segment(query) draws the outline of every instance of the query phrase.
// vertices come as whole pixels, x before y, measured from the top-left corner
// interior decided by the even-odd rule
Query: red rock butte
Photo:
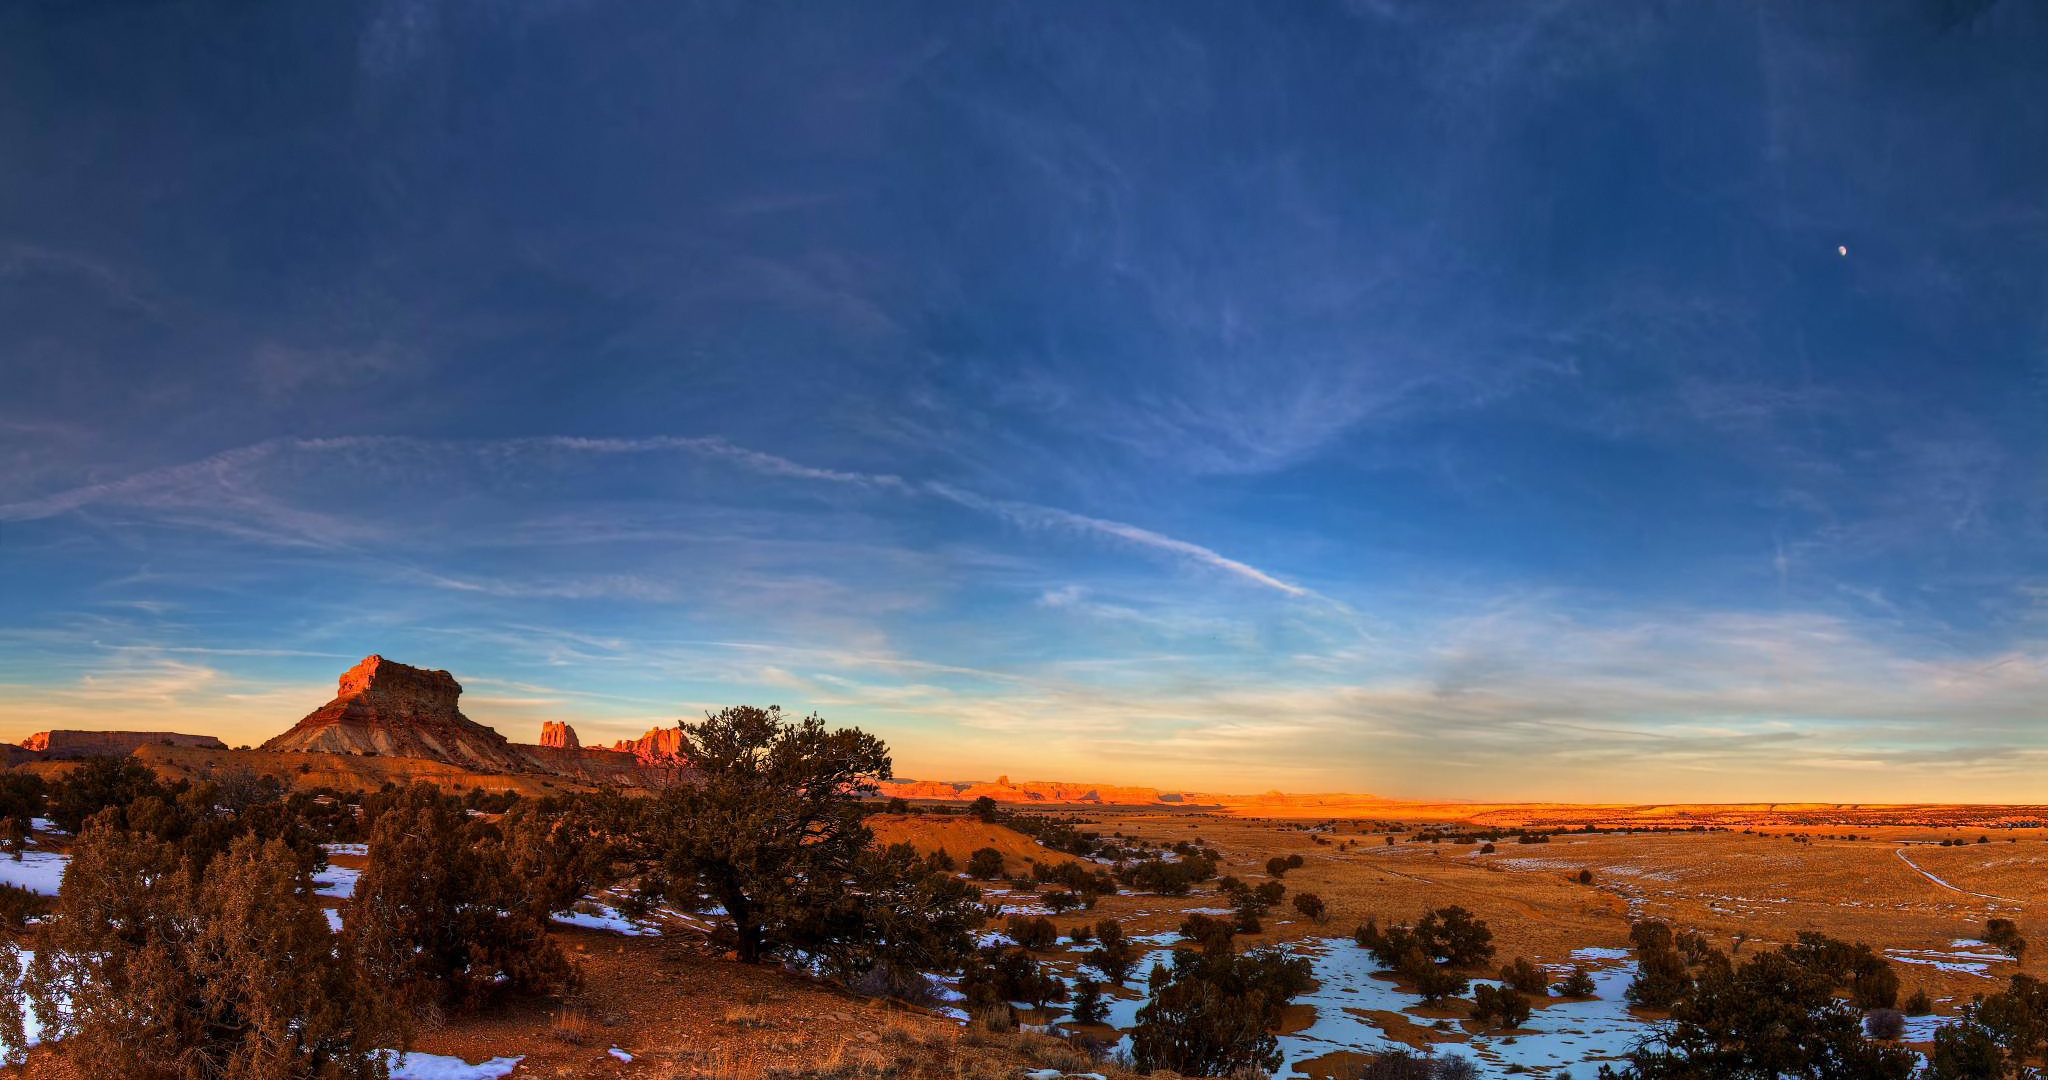
[[[494,730],[465,717],[457,706],[462,686],[446,670],[428,670],[386,660],[374,653],[341,675],[336,697],[260,748],[267,751],[363,754],[430,759],[488,770],[521,771],[540,769],[540,763]]]

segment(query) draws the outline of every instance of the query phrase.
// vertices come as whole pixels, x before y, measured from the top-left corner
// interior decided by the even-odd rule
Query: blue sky
[[[260,742],[327,698],[336,674],[366,652],[456,672],[471,716],[527,741],[551,718],[605,741],[728,702],[775,702],[881,732],[905,776],[1091,779],[1213,791],[1326,790],[1497,798],[2043,801],[2048,709],[2048,11],[2021,3],[1064,4],[391,3],[10,5],[0,15],[0,661],[0,737],[56,726],[169,728]]]

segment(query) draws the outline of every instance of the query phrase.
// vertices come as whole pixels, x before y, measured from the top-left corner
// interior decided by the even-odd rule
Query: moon
[[[1846,257],[1847,253],[1847,249],[1845,245],[1838,245],[1838,254],[1841,256]]]

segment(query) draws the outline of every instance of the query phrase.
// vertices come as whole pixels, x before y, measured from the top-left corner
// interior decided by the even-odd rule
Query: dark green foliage
[[[723,709],[698,723],[681,725],[684,753],[697,771],[695,782],[666,788],[651,809],[648,832],[666,877],[680,884],[694,883],[725,907],[737,955],[749,963],[804,949],[844,976],[860,975],[882,959],[908,966],[953,968],[968,947],[967,934],[979,920],[978,891],[913,863],[872,849],[861,803],[891,771],[886,745],[856,728],[829,730],[816,714],[790,721],[778,709],[742,706]]]
[[[1093,928],[1088,924],[1084,922],[1076,924],[1069,929],[1068,933],[1071,942],[1076,945],[1087,944],[1093,939]]]
[[[78,832],[86,819],[109,807],[126,807],[147,795],[169,800],[174,794],[160,784],[153,770],[131,759],[103,756],[86,758],[63,777],[50,794],[48,817],[53,823],[67,831]]]
[[[1484,1028],[1495,1029],[1512,1029],[1518,1027],[1530,1017],[1531,1005],[1527,997],[1512,987],[1499,987],[1483,984],[1475,988],[1472,1018]]]
[[[48,898],[18,886],[0,884],[0,927],[19,930],[32,918],[40,918],[49,913],[52,905]]]
[[[1426,913],[1416,925],[1415,934],[1424,953],[1451,966],[1463,968],[1479,966],[1491,960],[1494,954],[1490,929],[1470,912],[1458,906],[1449,906]]]
[[[1563,980],[1556,987],[1559,996],[1572,999],[1590,999],[1596,996],[1597,988],[1589,972],[1583,965],[1579,965]]]
[[[1177,861],[1149,859],[1118,871],[1118,878],[1137,891],[1177,896],[1187,894],[1197,884],[1215,876],[1215,861],[1204,855],[1182,857]]]
[[[1283,876],[1289,867],[1287,858],[1275,856],[1265,862],[1265,869],[1269,876],[1277,878]]]
[[[1061,914],[1083,905],[1082,899],[1074,893],[1065,889],[1055,889],[1047,892],[1041,897],[1041,902],[1055,914]]]
[[[2026,950],[2026,942],[2021,935],[2015,922],[2006,918],[1992,918],[1987,921],[1983,937],[1984,941],[2004,951],[2016,960],[2022,960]]]
[[[1037,1007],[1065,999],[1065,986],[1057,977],[1048,974],[1024,948],[998,946],[984,949],[967,965],[960,981],[961,992],[965,995],[970,1014],[1012,1002],[1024,1002]]]
[[[1181,936],[1197,943],[1203,953],[1211,955],[1231,953],[1233,936],[1238,932],[1238,925],[1229,920],[1198,914],[1187,916],[1180,925],[1179,932]]]
[[[1924,987],[1917,989],[1904,1003],[1903,1010],[1907,1015],[1914,1016],[1931,1015],[1934,1011],[1934,1002]]]
[[[1259,950],[1242,956],[1233,954],[1204,955],[1178,949],[1171,965],[1138,1015],[1131,1037],[1135,1062],[1141,1071],[1166,1069],[1190,1076],[1224,1076],[1249,1068],[1273,1069],[1280,1061],[1277,1041],[1269,1030],[1277,1025],[1282,1008],[1312,982],[1309,963],[1279,950]]]
[[[1507,986],[1524,994],[1539,997],[1548,997],[1548,979],[1544,972],[1525,957],[1517,957],[1512,963],[1503,967],[1500,972],[1500,980]]]
[[[969,876],[979,880],[990,880],[1002,874],[1004,867],[1004,861],[1000,852],[992,847],[984,847],[971,854],[966,870]]]
[[[976,798],[970,805],[969,811],[976,819],[985,823],[995,823],[998,813],[998,807],[996,803],[991,797],[985,795]]]
[[[1142,954],[1141,946],[1130,940],[1119,923],[1112,920],[1102,920],[1096,924],[1093,934],[1099,946],[1090,952],[1087,958],[1112,984],[1121,986],[1127,979],[1132,968]]]
[[[2028,976],[2015,974],[2006,989],[1988,996],[1980,995],[1964,1008],[1955,1023],[1938,1028],[1924,1080],[2032,1080],[2041,1074],[2037,1065],[2048,1052],[2048,985]]]
[[[386,1075],[379,1047],[404,1040],[380,994],[334,945],[334,936],[315,902],[306,866],[285,844],[243,834],[204,867],[170,843],[113,825],[111,820],[89,824],[80,837],[54,911],[32,936],[36,957],[24,972],[10,974],[0,1000],[5,1043],[18,1049],[22,1006],[29,1003],[46,1022],[45,1039],[63,1039],[65,1055],[81,1075],[143,1080],[358,1080]]]
[[[1834,996],[1830,977],[1796,961],[1785,949],[1757,954],[1736,969],[1704,969],[1693,989],[1672,1005],[1672,1026],[1659,1038],[1636,1049],[1620,1071],[1604,1067],[1601,1075],[1656,1080],[1694,1080],[1698,1078],[1741,1080],[1904,1080],[1913,1072],[1913,1054],[1863,1038],[1860,1013]],[[1674,950],[1657,950],[1648,955],[1678,956]]]
[[[413,1011],[440,1009],[472,1012],[506,991],[532,992],[570,983],[574,973],[561,949],[546,935],[546,905],[515,872],[503,841],[431,784],[413,784],[378,817],[370,842],[368,863],[343,911],[343,945],[400,1006]]]
[[[17,818],[25,824],[35,817],[44,816],[48,785],[39,775],[25,772],[0,772],[0,818]]]
[[[1057,943],[1058,933],[1056,925],[1048,918],[1013,915],[1007,920],[1005,932],[1017,945],[1030,950],[1041,951],[1049,948]]]
[[[1295,895],[1293,903],[1297,912],[1317,925],[1321,925],[1328,921],[1327,905],[1317,894],[1304,892]]]
[[[1469,986],[1469,979],[1446,965],[1440,965],[1430,960],[1418,948],[1411,948],[1396,967],[1397,971],[1414,985],[1418,994],[1427,1003],[1435,1003],[1464,994]]]
[[[1100,984],[1091,979],[1081,978],[1074,983],[1071,1010],[1075,1022],[1086,1024],[1102,1023],[1108,1008],[1102,998]]]
[[[1666,947],[1637,952],[1637,975],[1626,991],[1626,998],[1632,1005],[1661,1010],[1669,1009],[1692,989],[1692,976],[1684,960],[1675,949]]]

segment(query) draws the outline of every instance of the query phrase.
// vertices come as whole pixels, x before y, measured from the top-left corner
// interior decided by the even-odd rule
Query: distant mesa
[[[193,748],[226,750],[227,746],[214,736],[150,731],[105,731],[53,730],[33,734],[19,744],[22,748],[50,759],[76,759],[97,756],[126,756],[145,746],[164,745]]]
[[[480,769],[513,772],[541,769],[540,762],[495,731],[464,716],[456,705],[462,688],[449,672],[409,666],[372,654],[339,676],[337,697],[300,720],[292,729],[262,744],[265,751],[364,754],[428,759]]]
[[[578,749],[582,746],[573,726],[565,722],[548,721],[543,723],[539,743],[540,747],[560,749]]]

